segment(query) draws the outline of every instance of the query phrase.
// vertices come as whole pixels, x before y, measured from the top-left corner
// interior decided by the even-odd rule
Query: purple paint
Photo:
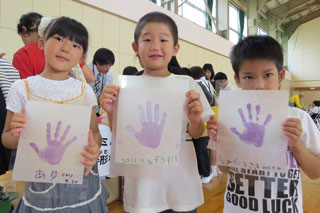
[[[263,124],[264,125],[261,125],[257,123],[252,122],[253,118],[252,117],[251,108],[251,104],[247,104],[247,106],[249,121],[246,120],[244,116],[243,110],[240,108],[238,108],[238,111],[245,129],[243,133],[242,134],[238,132],[236,128],[233,127],[229,129],[240,138],[239,139],[243,142],[243,143],[256,146],[256,147],[260,147],[263,145],[263,141],[265,133],[265,126],[269,123],[272,118],[272,114],[268,114]],[[260,105],[256,105],[256,121],[260,120],[259,119],[258,114],[259,116],[260,110]]]
[[[146,104],[146,110],[147,118],[148,120],[145,119],[145,114],[143,110],[143,106],[141,105],[138,106],[138,109],[140,116],[142,127],[140,132],[135,131],[133,127],[130,124],[126,127],[137,139],[141,145],[149,147],[153,149],[157,148],[159,146],[161,139],[164,126],[166,121],[167,113],[164,112],[161,119],[160,124],[158,124],[160,111],[159,106],[159,104],[155,104],[154,109],[154,121],[152,121],[151,105],[151,101],[147,101]]]
[[[51,139],[51,124],[49,123],[47,124],[47,128],[46,135],[47,145],[44,149],[40,150],[38,146],[34,143],[29,143],[29,144],[35,151],[43,162],[46,162],[52,165],[57,165],[55,164],[61,163],[60,162],[67,147],[73,143],[77,138],[76,136],[64,144],[63,143],[63,142],[66,138],[67,134],[68,134],[71,127],[69,124],[66,128],[66,129],[60,139],[61,140],[58,139],[59,135],[60,128],[62,123],[60,120],[57,124],[56,130],[53,139]]]

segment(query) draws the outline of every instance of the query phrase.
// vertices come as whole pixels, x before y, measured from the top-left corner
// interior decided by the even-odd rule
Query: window
[[[258,35],[269,35],[267,33],[263,28],[259,27],[258,28]]]
[[[240,38],[240,23],[239,16],[240,10],[231,4],[229,6],[229,40],[233,43],[237,44]],[[248,36],[247,35],[247,16],[244,15],[244,23],[242,35],[244,37]]]
[[[178,0],[178,14],[183,17],[199,25],[204,28],[206,28],[206,6],[203,0]],[[148,0],[155,3],[159,6],[163,5],[161,4],[162,2],[171,4],[171,7],[174,7],[174,3],[173,1],[163,0]],[[213,3],[212,10],[212,16],[214,20],[213,20],[215,23],[216,19],[216,0],[212,0],[212,5]],[[216,34],[216,30],[213,23],[212,24],[212,31]],[[165,4],[163,8],[167,8],[167,4]]]

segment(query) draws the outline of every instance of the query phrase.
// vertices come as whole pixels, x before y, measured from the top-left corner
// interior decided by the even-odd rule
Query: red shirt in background
[[[12,63],[15,68],[19,71],[22,80],[30,76],[34,76],[39,74],[42,73],[45,67],[45,62],[44,51],[40,49],[39,50],[38,43],[30,43],[19,49],[14,55]]]

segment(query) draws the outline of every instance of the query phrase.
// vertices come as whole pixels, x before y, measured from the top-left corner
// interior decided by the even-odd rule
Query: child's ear
[[[44,48],[44,41],[45,43],[44,38],[40,38],[38,41],[38,45],[39,49],[43,50]]]
[[[136,56],[139,56],[138,52],[139,50],[138,45],[134,42],[132,42],[132,47],[134,51],[136,54]]]
[[[239,77],[236,76],[238,75],[234,75],[234,79],[238,87],[241,88],[241,86],[240,82]]]
[[[286,70],[284,69],[282,69],[279,73],[279,90],[282,82],[285,78],[285,74]]]
[[[178,53],[180,46],[178,43],[174,48],[173,52],[173,56],[176,56],[177,52]]]

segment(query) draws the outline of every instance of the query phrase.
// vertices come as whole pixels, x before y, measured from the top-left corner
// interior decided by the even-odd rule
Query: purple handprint
[[[61,160],[64,153],[67,147],[73,143],[77,138],[76,136],[64,144],[62,142],[65,140],[68,133],[71,127],[69,124],[67,127],[59,141],[58,139],[59,133],[62,121],[58,121],[55,134],[53,139],[51,139],[51,124],[47,122],[47,130],[46,135],[47,143],[47,147],[41,150],[39,150],[38,146],[34,143],[29,143],[29,144],[35,151],[38,155],[41,160],[48,163],[52,165],[54,165],[58,164]]]
[[[154,149],[158,147],[160,143],[163,129],[166,121],[167,113],[163,112],[161,120],[159,125],[158,123],[159,119],[159,104],[155,104],[154,109],[154,123],[152,120],[151,106],[151,102],[147,100],[146,105],[146,112],[148,120],[146,122],[143,106],[139,104],[138,108],[142,125],[142,128],[140,132],[136,132],[131,125],[128,125],[127,128],[137,139],[139,143],[143,145]]]
[[[257,123],[259,121],[260,105],[256,105],[256,123],[252,122],[251,104],[247,104],[248,113],[250,122],[247,122],[244,116],[242,108],[238,108],[238,111],[242,120],[242,122],[246,128],[242,134],[239,133],[236,128],[230,128],[230,129],[234,134],[238,135],[241,141],[247,144],[251,144],[257,146],[255,147],[260,147],[263,145],[263,141],[265,132],[265,127],[270,121],[273,115],[269,114],[268,114],[262,126]]]

